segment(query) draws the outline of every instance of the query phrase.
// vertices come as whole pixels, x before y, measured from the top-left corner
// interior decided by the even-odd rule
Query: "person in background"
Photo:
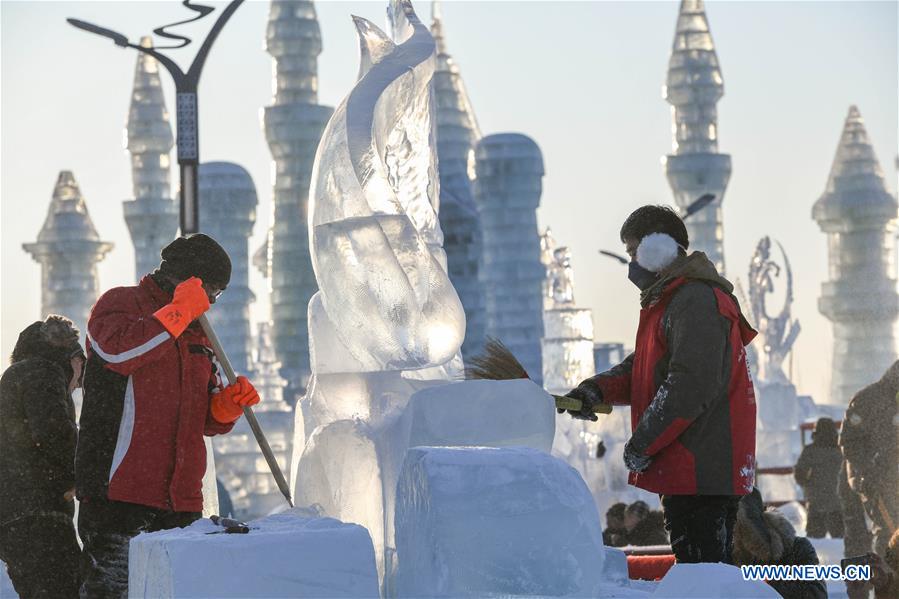
[[[889,367],[880,380],[860,390],[849,403],[841,428],[840,443],[847,466],[848,484],[861,498],[866,513],[873,525],[874,551],[881,555],[885,554],[888,542],[894,530],[899,527],[899,394],[899,360]]]
[[[128,593],[128,548],[130,539],[139,533],[187,526],[200,517],[203,507],[202,481],[207,465],[204,437],[229,432],[246,407],[260,400],[250,381],[241,376],[234,385],[223,387],[209,342],[197,321],[229,284],[232,263],[223,248],[209,236],[197,234],[176,239],[162,250],[160,268],[142,278],[137,286],[113,288],[102,295],[93,307],[88,324],[88,348],[80,435],[76,460],[77,493],[81,503],[77,525],[84,544],[81,594],[86,597],[121,597]]]
[[[80,385],[85,356],[79,342],[79,332],[71,321],[61,316],[53,315],[27,326],[19,336],[10,360],[11,364],[0,379],[0,557],[7,565],[9,575],[16,591],[23,599],[35,597],[67,599],[78,596],[78,564],[80,553],[73,520],[74,515],[75,459],[77,430],[72,392]]]
[[[641,546],[667,545],[669,540],[664,527],[664,521],[661,513],[657,511],[651,511],[646,503],[638,500],[626,507],[625,515],[625,526],[627,531],[625,539],[628,545]]]
[[[844,530],[842,514],[838,491],[842,454],[838,445],[838,432],[833,419],[823,417],[816,422],[811,444],[804,447],[794,468],[794,478],[803,490],[807,504],[807,521],[806,530],[808,538],[822,538],[829,533],[832,538],[842,538]]]
[[[819,561],[815,548],[807,538],[797,536],[794,528],[785,517],[776,510],[766,511],[762,497],[757,488],[739,501],[733,539],[733,562],[735,566],[752,565],[818,565]],[[773,580],[767,582],[785,599],[827,599],[826,584],[820,580],[805,581],[797,580]]]
[[[605,546],[618,547],[626,545],[625,537],[627,530],[625,527],[625,516],[626,504],[622,502],[618,502],[610,507],[606,513],[606,528],[603,532],[603,542]]]
[[[573,417],[594,420],[593,406],[601,403],[631,405],[632,436],[624,448],[624,463],[630,471],[629,484],[659,495],[673,551],[678,562],[728,562],[737,501],[752,490],[755,471],[756,406],[745,346],[757,335],[742,314],[731,283],[722,277],[703,252],[686,253],[690,242],[685,224],[673,210],[664,206],[643,206],[627,217],[619,233],[630,259],[628,278],[640,291],[640,313],[634,353],[611,369],[583,381],[566,395],[582,401],[582,411],[568,411]]]

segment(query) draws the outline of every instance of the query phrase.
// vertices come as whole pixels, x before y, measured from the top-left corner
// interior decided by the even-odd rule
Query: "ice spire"
[[[690,249],[704,251],[722,274],[724,270],[722,202],[731,171],[730,155],[718,153],[717,124],[717,103],[724,93],[723,80],[702,0],[682,0],[663,94],[666,100],[672,105],[674,141],[674,152],[665,159],[666,174],[677,204],[682,211],[694,201],[706,193],[714,194],[717,198],[709,206],[692,216],[686,223],[690,239]]]
[[[883,173],[875,155],[858,108],[850,106],[824,193],[813,206],[812,215],[828,238],[830,280],[823,284],[818,310],[833,322],[834,333],[830,403],[845,405],[858,390],[878,379],[897,357],[894,326],[899,312],[899,298],[896,287],[895,240],[897,201],[886,189]]]
[[[45,221],[35,243],[22,244],[23,249],[42,265],[42,293],[40,318],[50,314],[59,314],[70,318],[81,331],[83,342],[90,310],[99,294],[99,289],[96,264],[114,247],[111,242],[101,241],[88,212],[86,204],[72,171],[60,171]]]
[[[287,400],[292,403],[305,386],[310,372],[309,362],[307,308],[309,300],[317,289],[309,252],[307,211],[309,183],[318,142],[333,108],[317,105],[317,58],[322,50],[321,34],[314,5],[311,1],[272,0],[266,34],[266,48],[275,61],[274,102],[264,110],[264,125],[266,136],[274,161],[274,193],[272,227],[264,259],[257,262],[270,277],[274,345],[284,378],[288,381]]]
[[[156,58],[139,52],[135,73],[127,126],[127,148],[131,155],[133,190],[133,199],[123,202],[124,217],[134,244],[136,275],[138,279],[158,266],[160,249],[175,237],[178,226],[178,206],[171,198],[170,177],[170,152],[173,145],[173,136],[169,116],[167,111]],[[152,47],[152,38],[143,36],[141,46]]]
[[[463,358],[479,353],[483,347],[485,322],[483,286],[478,281],[482,240],[480,218],[474,201],[470,176],[474,169],[474,148],[481,136],[458,66],[446,50],[439,2],[432,2],[432,18],[431,33],[435,40],[437,51],[437,60],[432,86],[437,109],[437,147],[440,169],[440,198],[439,219],[444,235],[444,249],[447,255],[449,276],[462,302],[466,317],[466,336],[462,348]]]

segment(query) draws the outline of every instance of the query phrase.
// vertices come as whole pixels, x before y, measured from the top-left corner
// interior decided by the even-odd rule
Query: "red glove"
[[[213,418],[223,424],[228,424],[236,421],[243,413],[243,407],[255,405],[260,402],[260,397],[250,381],[244,376],[239,376],[234,384],[227,386],[220,392],[212,396],[210,408]]]
[[[189,325],[193,321],[207,311],[210,305],[206,291],[202,288],[202,281],[196,277],[192,277],[177,285],[174,292],[172,302],[156,311],[153,315],[169,332],[174,337],[179,337]]]

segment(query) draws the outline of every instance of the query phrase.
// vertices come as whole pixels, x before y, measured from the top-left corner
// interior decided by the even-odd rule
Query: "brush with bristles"
[[[469,359],[464,372],[464,379],[469,380],[483,379],[494,380],[530,379],[528,373],[510,350],[499,340],[491,337],[487,337],[483,354]],[[555,402],[556,408],[565,410],[580,411],[583,405],[581,400],[569,397],[551,394]],[[612,412],[612,405],[603,403],[594,406],[594,412],[607,414]]]

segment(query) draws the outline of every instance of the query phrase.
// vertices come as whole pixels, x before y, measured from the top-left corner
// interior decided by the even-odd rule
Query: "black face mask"
[[[638,262],[634,261],[629,263],[628,279],[642,291],[644,291],[654,284],[657,280],[657,274],[640,266]]]

